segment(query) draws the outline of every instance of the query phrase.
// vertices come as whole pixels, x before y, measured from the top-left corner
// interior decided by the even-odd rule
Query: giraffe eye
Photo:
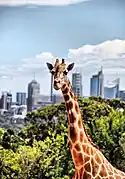
[[[63,72],[66,76],[67,75],[67,71],[66,70]]]

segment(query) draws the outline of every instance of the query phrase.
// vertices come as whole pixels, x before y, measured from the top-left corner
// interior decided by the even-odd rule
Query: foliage
[[[17,134],[11,129],[6,130],[0,129],[0,173],[1,179],[11,179],[9,178],[18,179],[42,179],[40,178],[49,179],[68,179],[72,177],[74,171],[74,167],[72,161],[71,155],[69,151],[67,132],[68,134],[67,125],[67,118],[65,104],[63,103],[58,105],[54,105],[40,109],[36,111],[28,113],[26,119],[27,126]],[[81,111],[82,117],[84,121],[86,129],[93,140],[99,147],[109,161],[116,167],[124,171],[125,171],[125,113],[118,110],[120,108],[124,108],[125,103],[119,99],[108,100],[98,97],[92,97],[88,99],[79,98],[78,100]]]
[[[0,128],[3,128],[7,130],[8,129],[13,128],[16,133],[17,133],[24,128],[25,124],[25,121],[22,119],[16,119],[10,118],[7,116],[1,116],[0,114]]]

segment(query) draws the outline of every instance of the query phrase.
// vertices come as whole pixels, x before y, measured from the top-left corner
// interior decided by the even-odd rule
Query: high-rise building
[[[118,78],[114,80],[108,84],[104,87],[104,97],[110,99],[119,97],[119,87],[120,79]]]
[[[120,78],[117,78],[111,82],[114,83],[116,85],[116,89],[117,93],[116,94],[116,98],[120,97],[119,96],[119,90],[120,82]]]
[[[117,90],[116,85],[111,85],[113,86],[105,86],[104,89],[104,97],[108,99],[116,98]]]
[[[26,93],[22,92],[17,92],[16,95],[16,101],[18,105],[26,105]]]
[[[90,96],[102,96],[103,98],[104,94],[104,77],[102,67],[101,69],[98,73],[97,75],[93,75],[91,79],[90,80]]]
[[[74,91],[77,96],[81,96],[82,97],[83,96],[82,91],[82,74],[78,72],[77,73],[73,73],[72,76],[72,87]]]
[[[38,102],[40,93],[40,85],[36,80],[32,80],[28,85],[28,92],[27,105],[27,109],[28,111],[32,111],[34,109]]]
[[[119,96],[118,97],[124,101],[125,101],[125,90],[120,90],[119,92]]]
[[[90,80],[90,96],[98,96],[98,75],[93,75],[91,79]]]
[[[4,91],[3,93],[2,91],[1,102],[1,109],[10,110],[12,102],[12,94],[10,92]]]

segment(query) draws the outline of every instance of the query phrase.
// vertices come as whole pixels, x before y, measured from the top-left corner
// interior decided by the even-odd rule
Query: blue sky
[[[41,93],[45,94],[49,94],[50,81],[48,72],[45,66],[47,60],[53,61],[54,57],[70,57],[69,61],[73,61],[77,63],[76,68],[83,72],[83,83],[84,95],[89,95],[89,77],[99,69],[101,64],[104,66],[105,76],[112,78],[117,72],[122,79],[124,75],[124,71],[125,61],[124,62],[125,44],[124,40],[125,38],[125,0],[91,0],[89,1],[68,5],[52,6],[45,5],[37,6],[39,5],[28,6],[30,5],[23,6],[7,6],[7,4],[0,6],[0,72],[1,90],[7,89],[12,91],[14,96],[16,91],[27,91],[27,83],[32,79],[34,70],[36,73],[36,79],[41,83]],[[125,88],[122,80],[121,88]],[[96,53],[96,58],[92,55]],[[99,58],[104,58],[100,62]],[[101,42],[102,46],[98,46]],[[114,50],[114,44],[116,48]],[[115,63],[115,66],[111,65]],[[19,5],[18,0],[17,3]]]

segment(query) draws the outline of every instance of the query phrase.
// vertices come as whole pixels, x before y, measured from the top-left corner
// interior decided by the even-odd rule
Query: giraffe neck
[[[71,87],[70,82],[65,85],[61,88],[64,97],[67,110],[68,114],[68,136],[70,144],[70,148],[72,156],[73,161],[75,166],[75,174],[73,178],[74,179],[93,178],[101,178],[111,176],[111,178],[117,178],[121,179],[125,177],[125,173],[121,172],[116,169],[111,165],[100,151],[94,147],[92,142],[88,136],[88,135],[84,126],[81,115],[79,106],[77,100]]]
[[[65,85],[62,87],[62,91],[64,98],[68,114],[68,135],[70,146],[70,148],[72,156],[75,166],[75,167],[79,166],[83,166],[85,157],[83,150],[83,147],[86,147],[87,144],[91,145],[90,141],[89,141],[87,133],[83,123],[78,102],[69,82],[69,83]]]
[[[91,138],[89,136],[85,128],[84,124],[84,120],[82,119],[78,103],[76,95],[74,93],[70,84],[70,81],[68,81],[67,85],[65,84],[62,89],[61,88],[64,97],[67,110],[68,114],[68,117],[69,121],[68,119],[69,125],[73,126],[71,125],[75,124],[75,121],[77,121],[79,125],[80,124],[82,123],[82,128],[83,126],[84,130],[86,136],[83,137],[88,139],[87,140],[92,144],[92,145],[98,149],[99,149],[99,147],[93,143]],[[74,115],[73,116],[72,116],[71,115],[71,110],[75,111],[74,112]],[[72,118],[74,116],[77,118],[74,121],[73,118]],[[71,117],[71,118],[70,118],[70,115]],[[70,119],[72,119],[71,121]]]

